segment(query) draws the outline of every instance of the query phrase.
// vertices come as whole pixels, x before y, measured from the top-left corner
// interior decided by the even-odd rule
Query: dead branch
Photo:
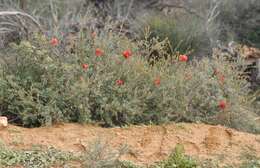
[[[15,11],[1,11],[0,13],[0,17],[3,16],[14,16],[19,17],[21,16],[27,18],[33,22],[31,23],[34,23],[42,33],[43,31],[40,24],[38,22],[35,18],[28,14],[23,12]]]

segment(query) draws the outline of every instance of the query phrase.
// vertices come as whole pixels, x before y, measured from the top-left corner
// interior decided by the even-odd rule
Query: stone
[[[8,121],[7,117],[2,117],[4,116],[0,117],[0,128],[6,128],[8,125]]]

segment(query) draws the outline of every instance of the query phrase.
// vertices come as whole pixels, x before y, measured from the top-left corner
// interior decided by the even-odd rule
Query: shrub
[[[20,45],[12,44],[12,51],[8,51],[8,56],[4,58],[5,62],[2,66],[2,71],[0,80],[1,90],[1,114],[8,116],[11,121],[28,127],[44,125],[50,125],[54,122],[65,121],[77,121],[80,114],[79,109],[76,104],[76,102],[72,103],[73,99],[70,97],[71,85],[76,74],[75,67],[76,62],[67,63],[62,61],[62,56],[56,48],[50,48],[47,39],[41,36],[35,36],[32,43],[28,41],[23,41]]]
[[[89,168],[123,168],[124,164],[119,160],[121,156],[127,152],[127,150],[126,146],[122,146],[119,150],[113,150],[106,142],[99,140],[98,140],[93,143],[89,144],[88,149],[85,153],[83,157],[84,165],[84,167]],[[126,164],[124,165],[129,167],[132,165],[128,164]]]
[[[240,168],[255,168],[260,166],[260,160],[259,159],[257,160],[253,160],[244,162],[241,166]]]
[[[138,47],[140,43],[144,44],[148,42],[133,42],[123,37],[104,32],[101,36],[94,39],[84,37],[88,36],[83,33],[79,34],[80,40],[75,43],[75,54],[65,54],[56,46],[51,46],[46,38],[37,36],[30,42],[26,40],[19,45],[13,45],[12,51],[7,52],[5,62],[2,67],[0,82],[2,88],[0,105],[2,115],[8,116],[11,121],[28,126],[39,126],[61,121],[80,122],[87,122],[91,121],[100,122],[107,126],[134,124],[153,123],[157,124],[171,121],[182,122],[180,121],[194,122],[199,121],[214,124],[221,124],[249,131],[257,131],[253,121],[255,116],[248,97],[250,91],[247,86],[246,80],[236,77],[241,73],[235,68],[241,63],[237,62],[230,63],[220,58],[214,57],[213,59],[205,58],[200,61],[180,62],[177,55],[167,60],[163,60],[151,66],[141,54],[149,53],[152,47]],[[159,53],[164,53],[163,48],[158,47]]]
[[[220,13],[217,19],[218,23],[219,21],[221,25],[222,34],[221,32],[221,38],[223,41],[228,40],[234,40],[251,45],[255,46],[256,47],[260,47],[260,43],[259,39],[260,35],[259,26],[259,14],[260,2],[257,0],[244,1],[242,0],[223,0],[223,1],[220,7]]]
[[[158,37],[162,40],[166,38],[168,39],[174,52],[180,52],[182,53],[193,52],[197,53],[203,50],[207,51],[210,46],[209,40],[207,36],[205,36],[205,27],[203,27],[203,23],[200,19],[195,16],[180,11],[177,15],[168,15],[158,14],[146,17],[143,19],[145,20],[144,25],[150,28],[152,37]]]
[[[145,168],[132,164],[131,162],[121,161],[120,162],[120,158],[123,154],[127,153],[126,147],[123,147],[117,151],[115,150],[114,150],[103,141],[98,140],[93,143],[89,144],[87,152],[83,155],[84,167],[89,168],[141,168]],[[193,159],[189,157],[184,154],[184,150],[182,146],[178,145],[175,149],[173,153],[165,160],[150,166],[147,166],[147,168],[195,168],[197,167],[197,163]]]
[[[153,168],[197,168],[198,166],[194,160],[187,156],[185,156],[183,147],[179,145],[179,146],[176,147],[174,152],[170,155],[168,159],[154,166]]]

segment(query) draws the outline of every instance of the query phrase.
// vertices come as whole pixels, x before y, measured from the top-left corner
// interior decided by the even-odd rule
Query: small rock
[[[8,121],[7,117],[0,117],[0,128],[4,128],[8,126]]]

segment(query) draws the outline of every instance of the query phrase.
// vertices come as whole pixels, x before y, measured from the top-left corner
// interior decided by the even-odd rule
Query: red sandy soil
[[[132,161],[135,163],[143,165],[147,165],[166,158],[173,151],[177,144],[182,144],[185,149],[185,153],[199,159],[222,159],[221,163],[238,163],[240,159],[239,158],[244,151],[253,151],[260,156],[260,135],[256,135],[240,132],[220,126],[213,126],[201,124],[171,124],[160,126],[132,126],[125,128],[103,128],[89,125],[69,124],[60,124],[52,127],[36,128],[30,129],[13,126],[11,125],[4,129],[0,130],[0,137],[9,147],[17,149],[29,149],[34,145],[38,145],[51,146],[64,151],[80,152],[85,150],[90,142],[93,142],[100,138],[107,141],[113,148],[117,149],[121,145],[126,144],[129,146],[129,150],[128,154],[124,155],[122,159]]]

